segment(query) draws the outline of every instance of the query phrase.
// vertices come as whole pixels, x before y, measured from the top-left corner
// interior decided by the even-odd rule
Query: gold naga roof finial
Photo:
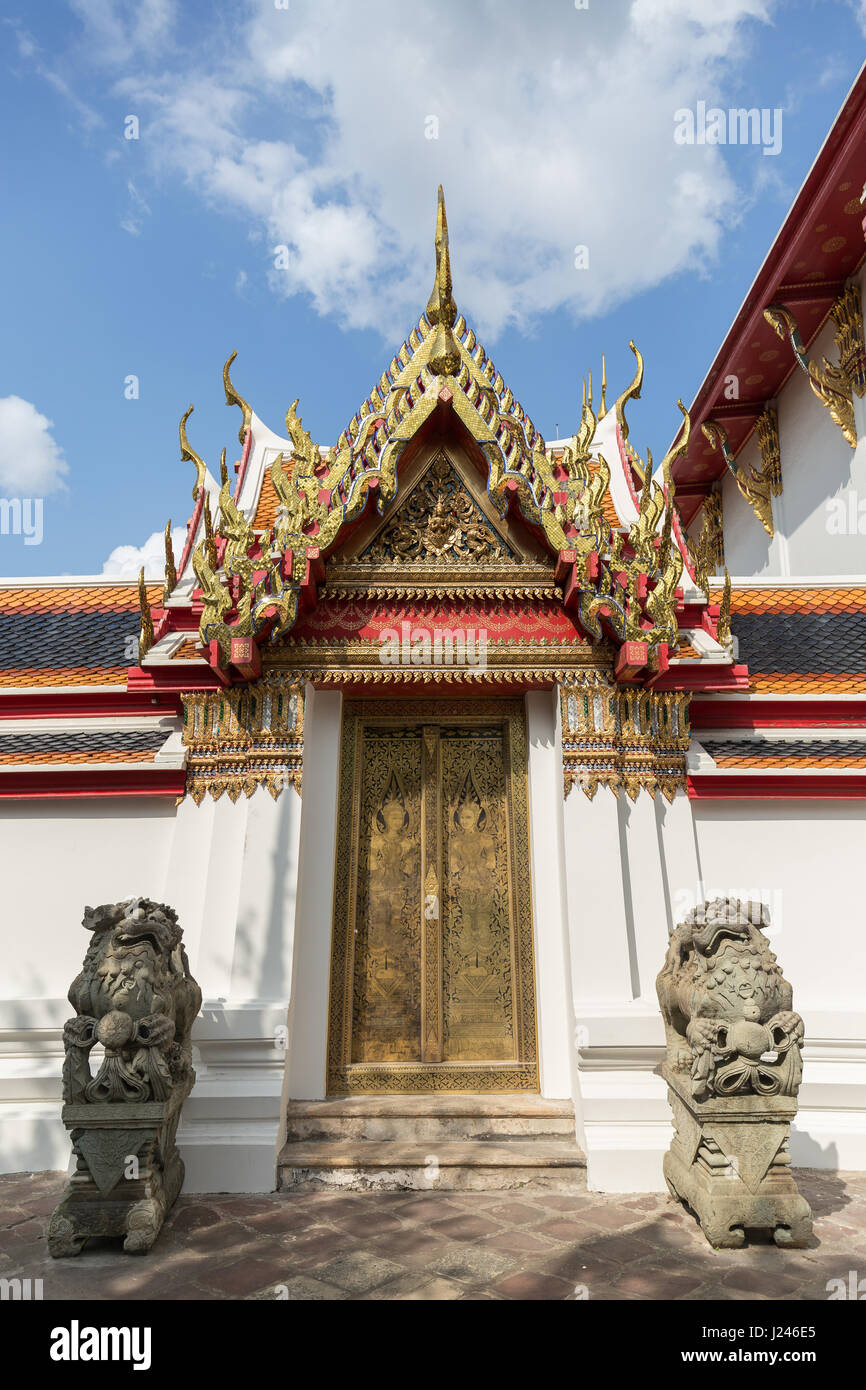
[[[154,642],[154,628],[149,601],[146,590],[144,566],[142,566],[139,573],[138,586],[140,613],[140,624],[138,658],[140,664],[143,661]]]
[[[640,399],[644,368],[642,355],[631,339],[628,344],[636,359],[636,371],[632,382],[618,398],[615,403],[616,418],[619,425],[624,443],[628,439],[629,429],[625,414],[625,407],[629,399]]]
[[[606,395],[607,384],[605,355],[602,353],[602,383],[600,405],[598,417],[600,423],[605,417],[607,412]]]
[[[194,408],[192,404],[182,416],[179,427],[179,435],[181,460],[192,462],[196,469],[196,480],[192,493],[193,501],[197,500],[203,487],[206,474],[206,466],[200,456],[192,449],[187,436],[186,423]]]
[[[237,356],[238,351],[234,350],[224,365],[223,372],[223,381],[227,406],[236,405],[242,410],[242,422],[238,432],[238,438],[241,445],[245,442],[246,433],[250,426],[252,413],[252,409],[236,390],[230,378],[230,368]]]
[[[168,599],[176,586],[178,577],[175,563],[172,539],[172,525],[170,517],[166,525],[164,533],[165,561],[165,582],[163,594],[163,603]]]
[[[460,349],[451,329],[457,320],[457,308],[453,297],[447,221],[443,189],[440,184],[438,191],[437,216],[435,242],[435,258],[436,264],[434,285],[426,309],[426,316],[433,328],[429,341],[430,345],[428,362],[431,370],[438,375],[455,375],[460,368]]]

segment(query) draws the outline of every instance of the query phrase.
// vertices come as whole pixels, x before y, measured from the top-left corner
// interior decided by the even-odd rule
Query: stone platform
[[[48,1218],[64,1186],[64,1174],[0,1176],[0,1277],[42,1279],[44,1300],[222,1300],[229,1299],[474,1301],[481,1300],[827,1300],[832,1278],[850,1286],[850,1271],[866,1271],[866,1174],[840,1175],[799,1169],[796,1181],[814,1212],[814,1240],[807,1250],[782,1250],[769,1243],[749,1245],[740,1250],[712,1250],[693,1217],[666,1195],[534,1194],[413,1192],[392,1193],[319,1191],[247,1196],[180,1196],[150,1254],[132,1262],[113,1241],[91,1241],[78,1258],[51,1260],[44,1237]]]
[[[280,1187],[299,1191],[327,1187],[345,1190],[529,1191],[576,1192],[586,1189],[586,1159],[576,1142],[573,1102],[532,1095],[414,1095],[337,1097],[322,1101],[291,1101],[287,1113],[287,1140],[279,1159]]]

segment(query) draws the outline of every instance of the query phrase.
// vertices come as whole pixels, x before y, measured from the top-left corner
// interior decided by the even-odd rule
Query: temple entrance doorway
[[[526,734],[522,699],[346,701],[341,752],[329,1017],[328,1094],[538,1091],[538,1076],[528,818]]]

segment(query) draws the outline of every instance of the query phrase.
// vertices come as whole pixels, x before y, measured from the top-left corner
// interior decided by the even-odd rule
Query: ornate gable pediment
[[[359,562],[379,567],[384,564],[436,564],[502,561],[507,558],[516,559],[514,550],[498,532],[472,496],[448,456],[442,451],[433,460],[425,475],[408,498],[362,553]]]
[[[429,450],[409,482],[382,517],[353,537],[351,545],[337,552],[326,565],[325,578],[328,593],[385,596],[450,592],[501,594],[554,589],[554,562],[527,531],[502,518],[491,505],[483,486],[473,478],[473,466],[460,449],[439,447]]]

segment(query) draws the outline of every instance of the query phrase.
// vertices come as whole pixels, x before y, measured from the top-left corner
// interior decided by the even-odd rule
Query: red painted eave
[[[760,775],[740,775],[733,773],[718,773],[694,774],[688,776],[688,794],[691,799],[748,799],[771,800],[787,799],[810,800],[866,800],[866,775],[841,776],[832,772],[825,775],[776,775],[764,772]]]
[[[129,692],[122,687],[109,691],[93,691],[83,686],[80,691],[59,693],[50,689],[11,693],[0,692],[0,719],[45,718],[74,718],[128,716],[179,715],[181,711],[180,694],[172,691],[162,691],[152,694],[143,691],[139,693]]]
[[[172,797],[176,799],[184,795],[186,774],[184,770],[135,770],[120,768],[116,770],[90,770],[83,767],[53,772],[25,771],[0,774],[0,800],[97,797]]]
[[[775,699],[747,700],[694,700],[690,706],[690,723],[692,730],[782,728],[855,728],[866,727],[866,700],[813,700],[788,696]]]

